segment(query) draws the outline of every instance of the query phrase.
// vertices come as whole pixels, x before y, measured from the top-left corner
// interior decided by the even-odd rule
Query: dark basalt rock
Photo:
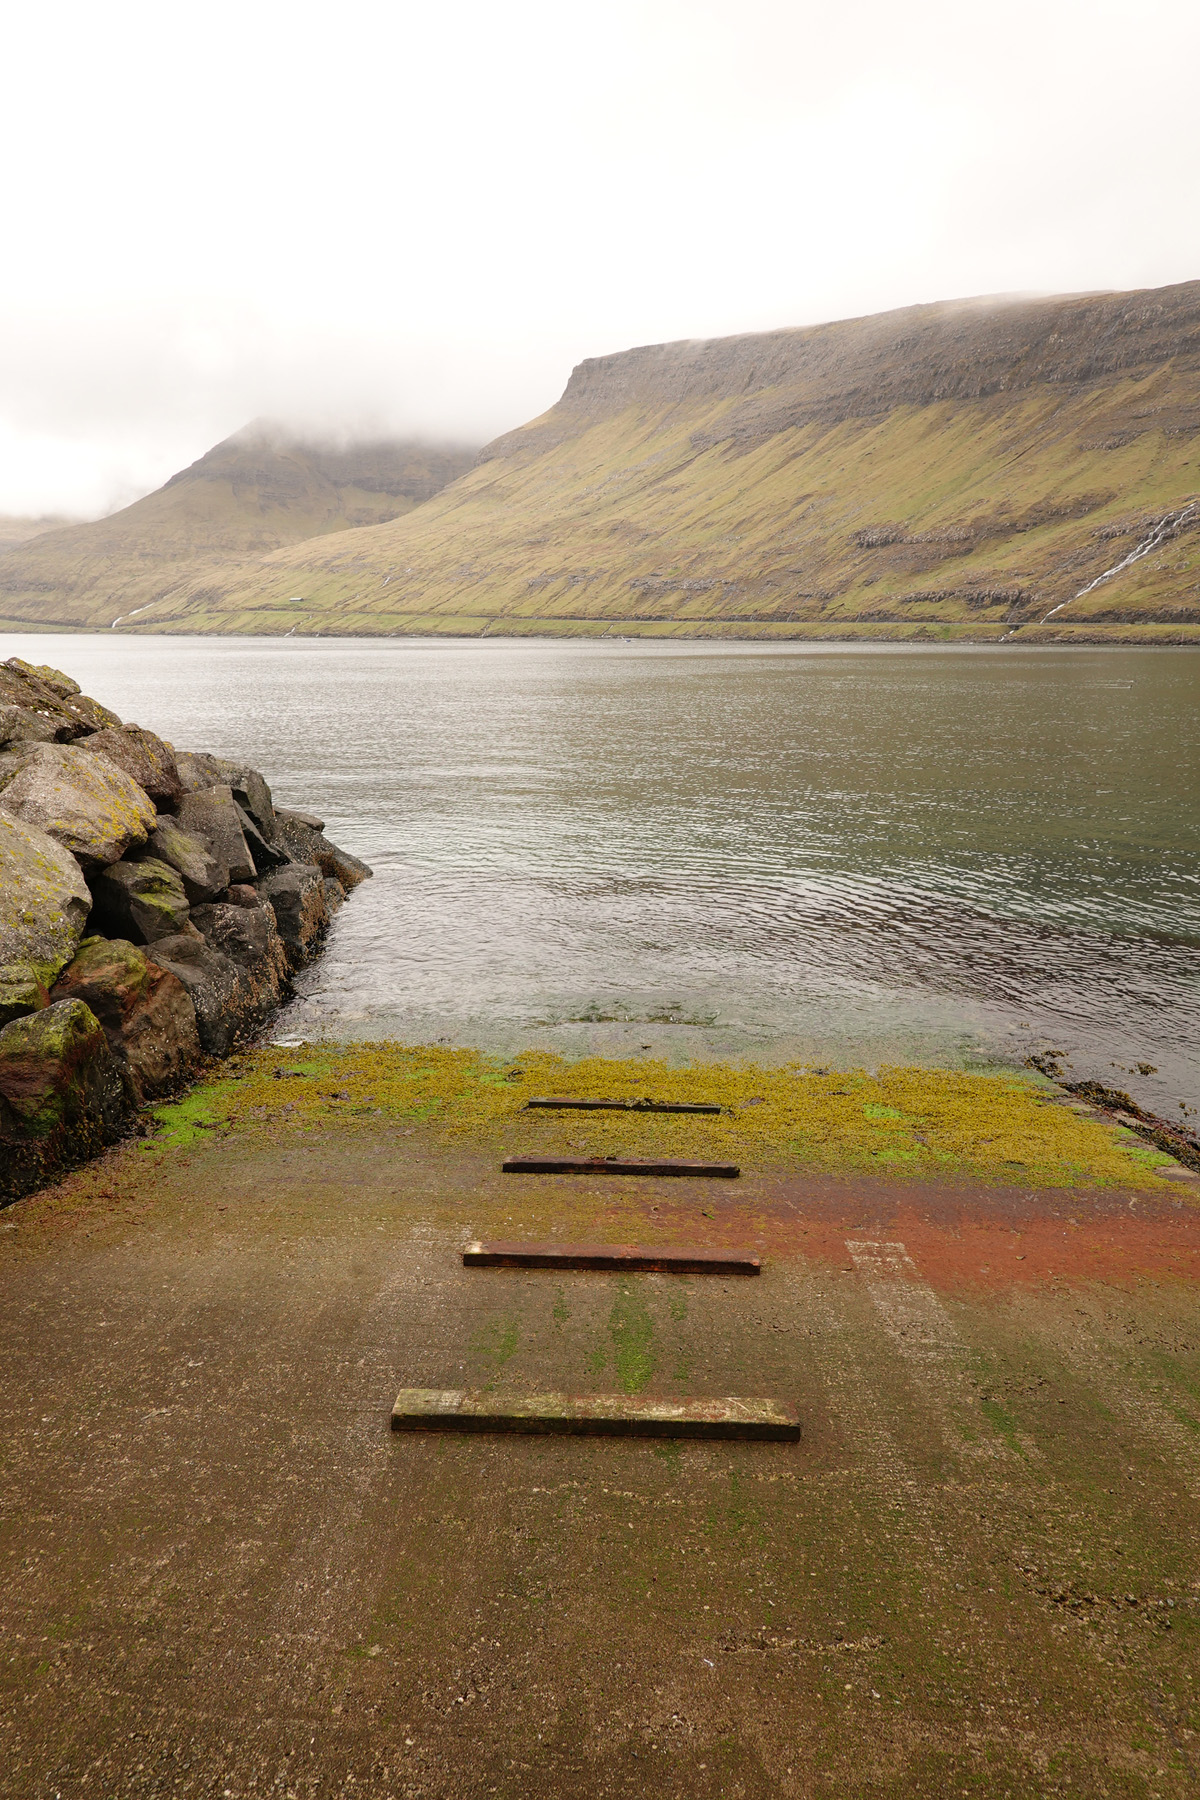
[[[256,966],[251,959],[253,944],[244,939],[238,940],[232,931],[219,932],[209,919],[211,936],[183,934],[159,940],[145,951],[148,959],[178,978],[188,992],[194,1007],[201,1048],[210,1055],[225,1056],[259,1032],[280,1002],[283,981],[273,960]],[[222,907],[196,910],[248,918],[243,908]],[[239,948],[246,960],[240,961],[226,950]],[[226,948],[218,947],[217,936],[222,937]]]
[[[94,920],[105,932],[143,944],[176,934],[186,929],[190,910],[181,876],[166,863],[150,856],[135,861],[125,860],[114,863],[94,878],[91,885],[95,903]]]
[[[330,842],[323,834],[323,828],[314,828],[310,821],[312,816],[281,809],[276,814],[277,831],[275,840],[286,848],[297,862],[315,864],[324,875],[335,878],[346,894],[372,874],[371,868],[364,862]]]
[[[260,875],[268,873],[271,869],[284,866],[292,859],[287,851],[270,843],[265,839],[252,818],[239,803],[235,793],[235,802],[244,837],[253,859],[256,871]]]
[[[197,904],[213,900],[224,891],[228,880],[228,870],[210,852],[206,843],[194,834],[186,831],[175,819],[160,816],[157,826],[147,839],[145,854],[166,863],[180,874],[188,903]]]
[[[180,828],[201,840],[224,874],[222,889],[231,883],[254,881],[257,871],[243,832],[241,817],[228,784],[218,784],[185,794],[178,813]]]
[[[229,786],[237,802],[250,817],[265,840],[271,843],[275,836],[275,817],[270,788],[261,773],[237,762],[200,752],[180,752],[177,758],[177,766],[182,784],[186,792],[197,792],[221,786]]]
[[[313,958],[328,926],[329,914],[325,898],[324,878],[317,866],[294,863],[263,878],[258,889],[272,909],[291,969],[298,969]]]
[[[97,705],[60,671],[11,659],[0,666],[0,1202],[28,1191],[131,1129],[136,1105],[178,1088],[206,1054],[222,1057],[258,1033],[287,994],[291,973],[315,957],[333,912],[370,869],[327,839],[318,815],[275,807],[263,774],[243,764],[201,752],[176,753],[164,740]]]

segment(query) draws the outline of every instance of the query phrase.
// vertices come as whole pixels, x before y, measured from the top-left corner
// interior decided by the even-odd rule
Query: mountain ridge
[[[104,519],[47,529],[0,553],[0,613],[37,624],[40,599],[56,604],[56,623],[75,627],[110,623],[111,609],[152,605],[198,563],[217,556],[229,568],[256,562],[282,544],[316,537],[324,532],[390,520],[426,500],[475,461],[476,448],[385,438],[338,443],[297,436],[265,421],[256,421],[216,445],[153,492]]]
[[[137,625],[143,630],[357,635],[597,635],[928,638],[1200,642],[1200,281],[1129,293],[940,302],[811,327],[636,348],[579,363],[554,408],[489,444],[459,477],[405,516],[278,547],[257,558],[194,563]]]

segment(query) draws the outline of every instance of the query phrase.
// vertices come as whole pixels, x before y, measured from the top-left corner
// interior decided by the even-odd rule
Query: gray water
[[[260,640],[8,635],[0,650],[63,667],[100,699],[177,744],[247,758],[265,771],[279,801],[317,809],[335,839],[367,858],[377,872],[336,919],[326,957],[303,976],[279,1035],[397,1038],[471,1044],[506,1053],[523,1046],[834,1064],[1021,1062],[1032,1049],[1060,1049],[1075,1069],[1131,1091],[1169,1117],[1200,1103],[1200,658],[1192,651],[400,640]]]

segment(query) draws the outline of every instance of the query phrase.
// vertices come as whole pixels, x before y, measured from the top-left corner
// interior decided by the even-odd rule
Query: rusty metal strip
[[[477,1241],[465,1246],[461,1256],[465,1267],[604,1270],[757,1276],[761,1269],[760,1259],[752,1253],[720,1249],[655,1247],[525,1242]]]
[[[612,1157],[575,1158],[548,1156],[516,1156],[504,1160],[501,1171],[512,1173],[581,1173],[622,1175],[736,1178],[741,1174],[737,1164],[661,1160],[635,1160]]]
[[[723,1110],[718,1103],[691,1103],[656,1101],[649,1099],[624,1100],[616,1099],[590,1099],[552,1096],[531,1098],[527,1103],[529,1109],[610,1110],[657,1113],[718,1114]]]
[[[518,1433],[797,1442],[802,1432],[794,1407],[768,1399],[733,1397],[673,1401],[642,1396],[613,1395],[583,1396],[548,1393],[500,1396],[489,1391],[402,1389],[390,1414],[393,1431],[513,1432]]]

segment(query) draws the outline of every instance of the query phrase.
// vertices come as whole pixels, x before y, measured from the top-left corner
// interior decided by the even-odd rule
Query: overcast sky
[[[801,324],[958,295],[1156,285],[1200,276],[1196,75],[1200,62],[1200,9],[1195,0],[839,0],[507,0],[208,1],[202,6],[53,0],[8,14],[0,146],[5,173],[0,294],[0,511],[98,513],[146,491],[255,415],[340,431],[393,430],[480,442],[551,405],[578,359],[641,343]]]

